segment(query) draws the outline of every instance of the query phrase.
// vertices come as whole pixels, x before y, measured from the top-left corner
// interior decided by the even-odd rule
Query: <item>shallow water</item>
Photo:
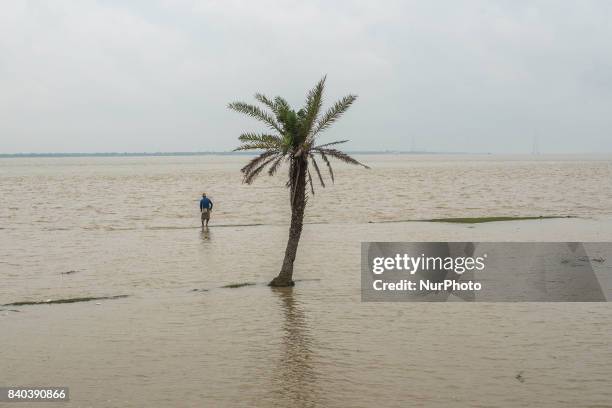
[[[0,288],[0,304],[18,301],[124,295],[128,298],[67,304],[0,307],[0,320],[0,385],[69,385],[72,402],[60,406],[263,406],[356,406],[607,406],[612,400],[612,311],[608,304],[459,304],[372,304],[360,302],[359,251],[361,241],[446,240],[505,241],[610,241],[612,237],[612,163],[611,158],[450,156],[364,156],[359,159],[373,167],[372,171],[338,166],[335,185],[318,190],[311,203],[296,266],[297,286],[291,290],[273,290],[263,285],[278,271],[287,233],[288,199],[282,180],[264,178],[251,186],[241,185],[238,170],[246,157],[207,157],[0,159],[0,229],[0,268],[4,283]],[[472,225],[385,221],[489,215],[573,215],[581,218],[508,222]],[[198,229],[197,199],[202,189],[208,191],[216,206],[208,233]],[[235,282],[253,282],[258,284],[235,289],[220,287]]]

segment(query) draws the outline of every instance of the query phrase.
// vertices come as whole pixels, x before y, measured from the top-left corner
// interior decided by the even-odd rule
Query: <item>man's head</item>
[[[202,193],[202,196],[203,198],[206,197],[206,193]]]

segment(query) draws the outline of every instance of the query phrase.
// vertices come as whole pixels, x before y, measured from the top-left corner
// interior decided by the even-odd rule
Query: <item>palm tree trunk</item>
[[[294,187],[290,189],[291,210],[292,214],[288,240],[284,259],[280,273],[269,284],[269,286],[282,287],[293,286],[294,282],[292,279],[293,271],[293,267],[296,256],[303,225],[303,220],[306,202],[305,194],[307,163],[303,157],[297,157],[293,173],[290,177],[295,180]]]

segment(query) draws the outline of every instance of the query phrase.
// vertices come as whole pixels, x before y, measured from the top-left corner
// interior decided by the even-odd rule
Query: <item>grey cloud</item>
[[[352,139],[350,149],[410,150],[413,138],[417,148],[438,151],[501,152],[518,153],[531,151],[533,137],[538,136],[542,152],[558,153],[611,151],[612,100],[611,3],[604,1],[559,2],[547,1],[424,1],[341,2],[131,1],[49,1],[3,2],[0,6],[0,152],[227,150],[235,146],[238,133],[258,126],[226,110],[226,103],[237,99],[250,100],[256,91],[284,95],[294,104],[302,104],[306,90],[325,73],[329,74],[327,102],[350,92],[360,94],[357,103],[328,137]]]

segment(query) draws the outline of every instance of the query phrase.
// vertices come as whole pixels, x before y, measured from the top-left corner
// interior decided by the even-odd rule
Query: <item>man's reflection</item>
[[[210,230],[207,226],[203,226],[201,230],[201,237],[202,241],[210,241],[211,237]]]

